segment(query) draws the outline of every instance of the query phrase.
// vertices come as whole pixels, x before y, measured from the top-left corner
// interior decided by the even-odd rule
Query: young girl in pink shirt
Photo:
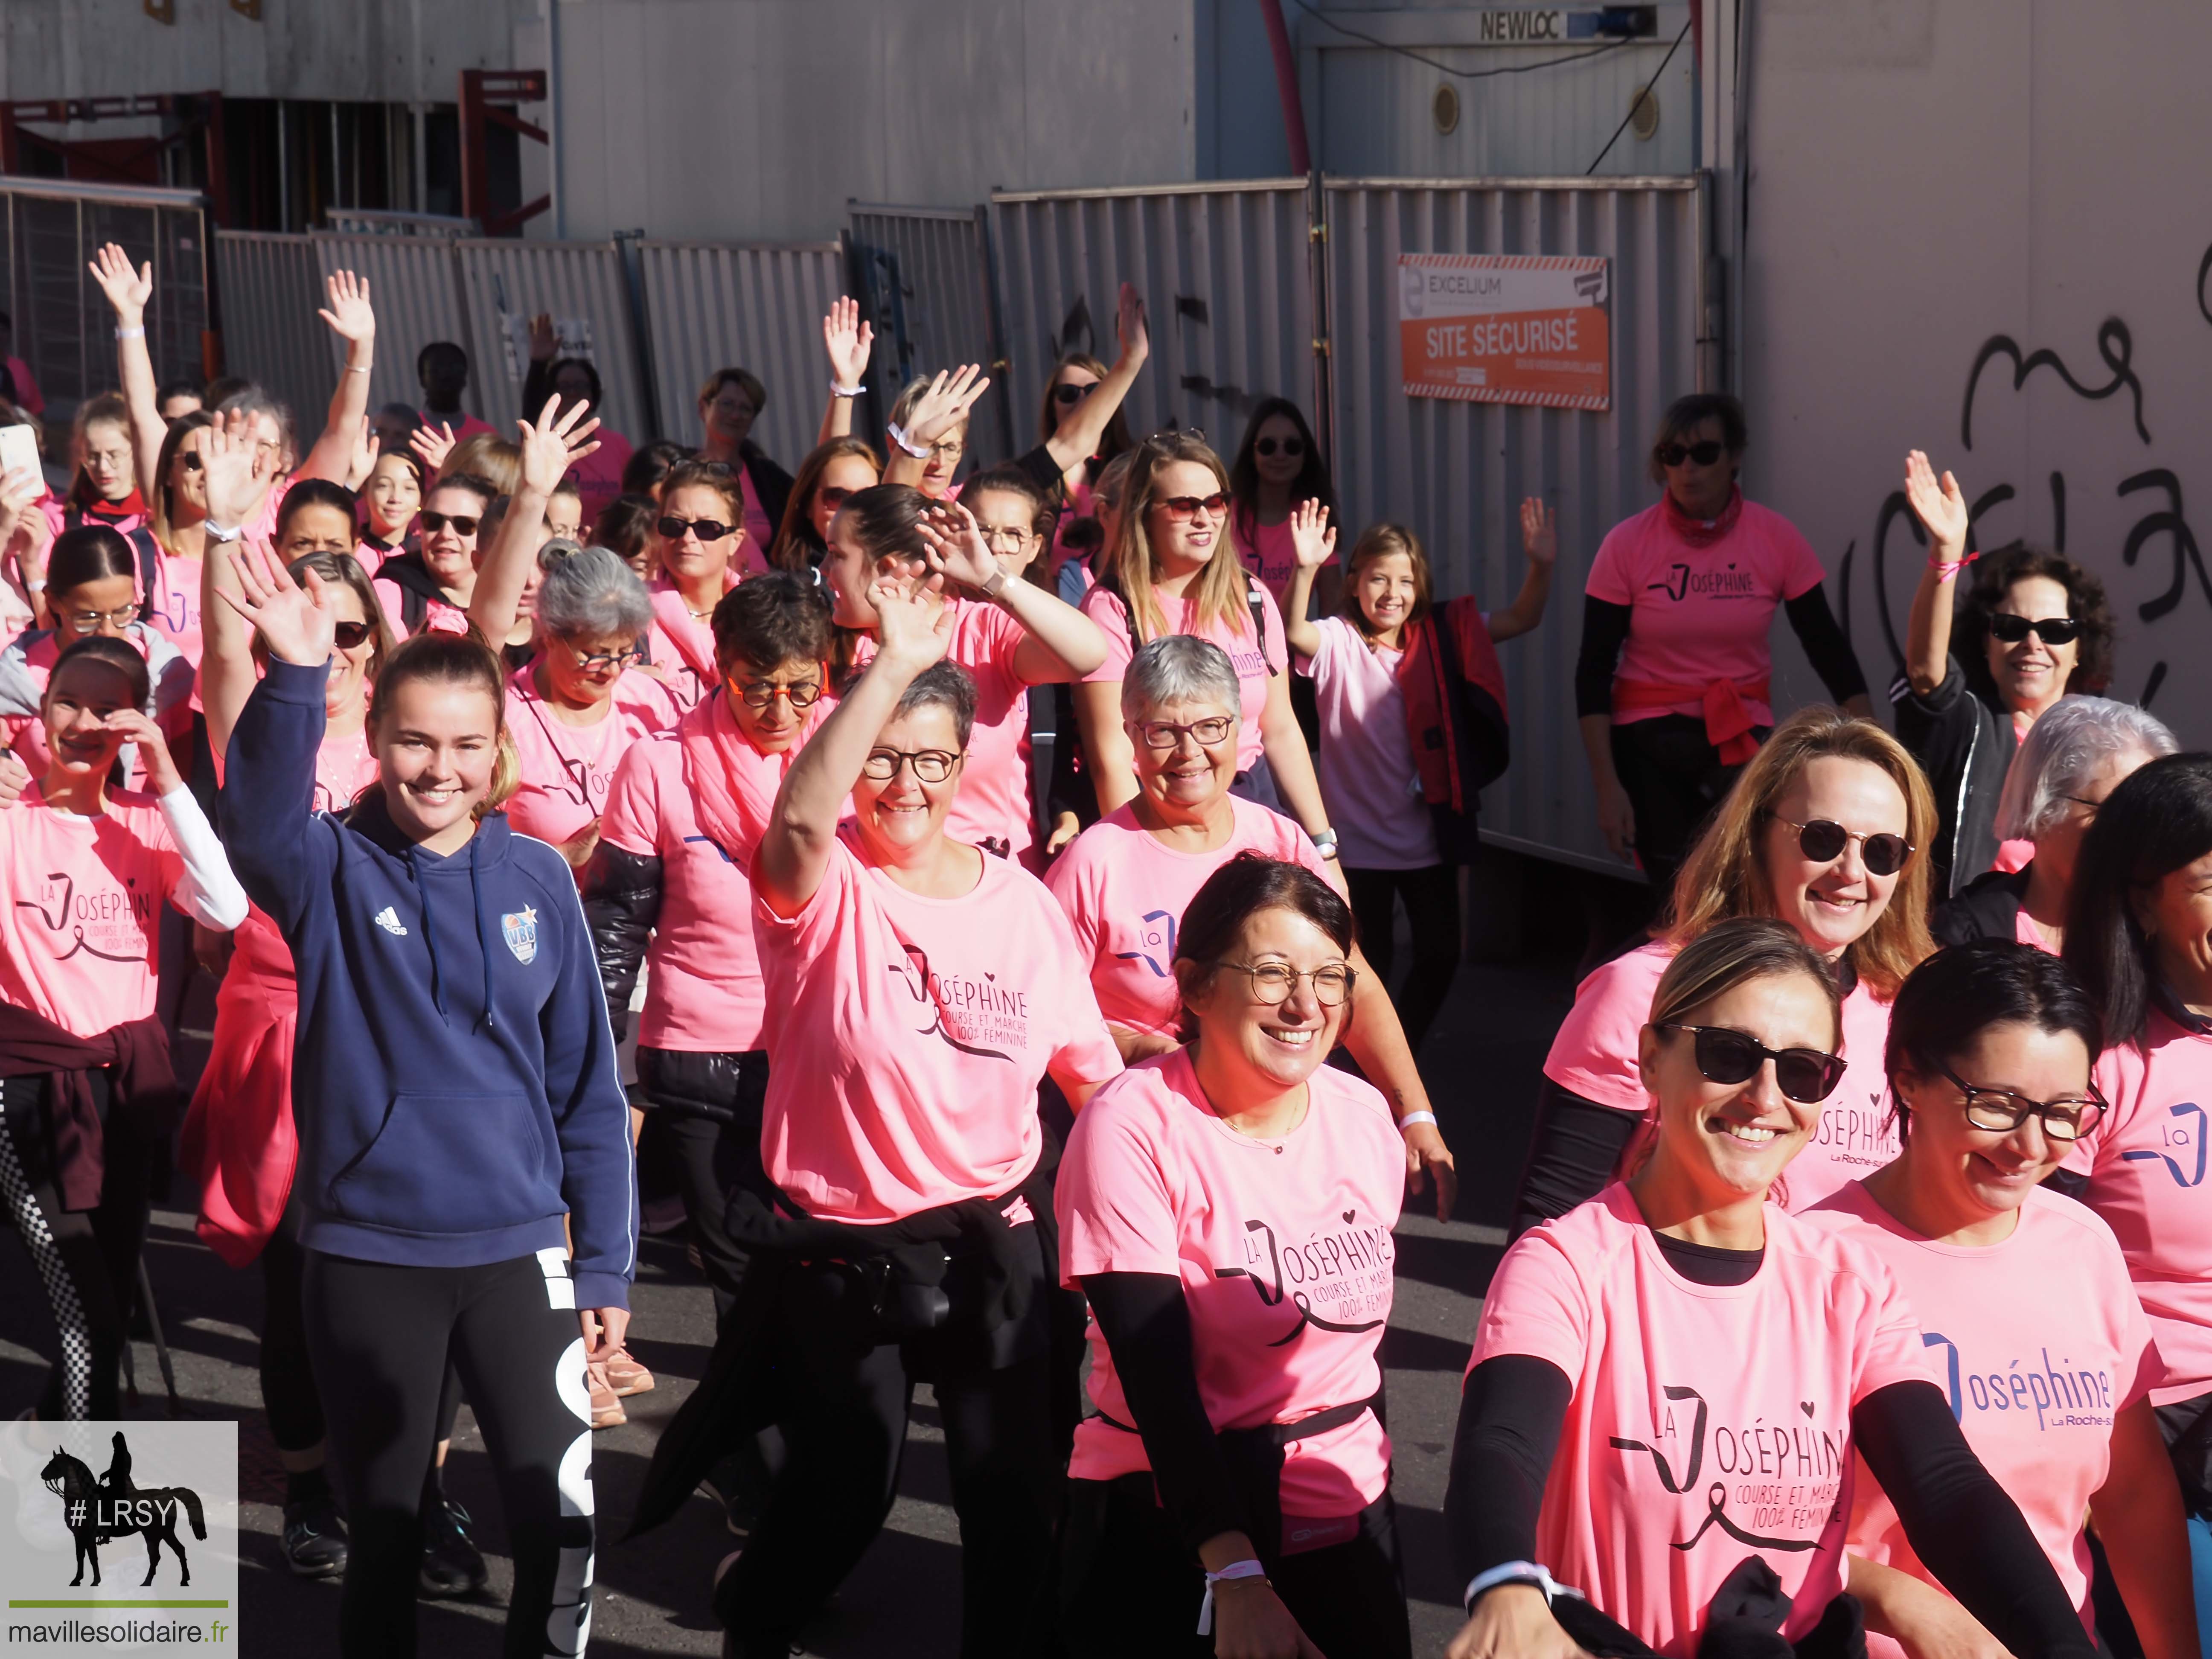
[[[2049,953],[2010,940],[1983,939],[1936,954],[1908,977],[1892,1012],[1886,1062],[1905,1146],[1894,1163],[1843,1188],[1802,1218],[1870,1250],[1890,1267],[1918,1318],[1954,1414],[1981,1462],[2017,1503],[2091,1635],[2092,1551],[2082,1518],[2092,1518],[2146,1659],[2185,1659],[2197,1652],[2185,1514],[2148,1395],[2163,1367],[2111,1229],[2084,1206],[2041,1184],[2106,1112],[2091,1084],[2091,1062],[2102,1045],[2103,1019],[2072,972]],[[1867,1606],[1870,1659],[1893,1659],[1990,1639],[1957,1604],[1935,1587],[1881,1486],[1860,1482],[1850,1521],[1850,1590]]]
[[[155,1009],[160,909],[169,903],[210,927],[228,931],[246,915],[245,895],[144,708],[149,696],[146,662],[130,642],[96,635],[76,640],[58,655],[42,690],[43,772],[0,819],[0,1199],[36,1266],[62,1338],[62,1355],[38,1407],[45,1419],[118,1417],[117,1368],[136,1273],[155,1143],[165,1139],[179,1103],[164,1030]],[[139,748],[149,789],[143,795],[110,788],[110,775],[126,742]]]
[[[1847,1537],[1863,1459],[1897,1508],[1907,1538],[1933,1576],[2021,1659],[2096,1650],[2021,1511],[1975,1458],[1935,1376],[1912,1309],[1878,1255],[1770,1203],[1771,1188],[1814,1133],[1820,1103],[1840,1081],[1841,1012],[1829,964],[1782,921],[1747,919],[1719,923],[1684,946],[1662,974],[1638,1037],[1638,1065],[1659,1108],[1651,1152],[1631,1179],[1516,1242],[1489,1287],[1463,1392],[1445,1513],[1468,1617],[1447,1659],[1564,1659],[1576,1651],[1781,1659],[1855,1651],[1860,1607],[1848,1596]]]
[[[1066,1639],[1080,1656],[1187,1651],[1213,1620],[1218,1652],[1324,1652],[1333,1659],[1401,1658],[1412,1652],[1389,1483],[1390,1441],[1375,1409],[1382,1382],[1376,1356],[1391,1305],[1395,1227],[1403,1195],[1403,1153],[1389,1106],[1373,1088],[1322,1063],[1353,1013],[1352,918],[1340,895],[1304,867],[1245,852],[1215,871],[1185,911],[1174,958],[1185,1043],[1136,1066],[1100,1091],[1078,1121],[1056,1187],[1064,1283],[1086,1294],[1095,1316],[1089,1389],[1095,1409],[1076,1431],[1063,1579]]]

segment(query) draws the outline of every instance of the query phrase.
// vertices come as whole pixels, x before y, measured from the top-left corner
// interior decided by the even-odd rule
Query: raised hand
[[[925,545],[924,562],[930,571],[975,589],[987,586],[1001,570],[972,514],[957,501],[933,505],[917,525],[917,532]]]
[[[243,410],[234,410],[208,428],[201,441],[200,456],[204,474],[208,520],[225,528],[240,527],[252,513],[265,492],[266,482],[258,473],[259,451],[251,429],[251,417]]]
[[[1530,496],[1522,501],[1520,510],[1522,536],[1525,556],[1534,563],[1548,567],[1555,562],[1557,552],[1556,512],[1539,497]]]
[[[1939,481],[1927,455],[1916,449],[1907,453],[1904,490],[1910,506],[1929,535],[1936,558],[1945,562],[1955,562],[1963,552],[1970,526],[1970,513],[1954,475],[1946,471]]]
[[[1149,355],[1149,337],[1146,307],[1133,283],[1123,282],[1119,288],[1117,297],[1116,332],[1122,360],[1142,362]]]
[[[992,383],[988,376],[981,377],[978,365],[968,364],[951,373],[939,371],[913,409],[905,435],[914,446],[926,447],[969,418],[969,410]]]
[[[528,326],[528,355],[532,362],[550,362],[557,353],[558,336],[554,321],[549,313],[540,312],[531,319]]]
[[[428,425],[418,426],[410,437],[410,447],[422,462],[428,475],[434,479],[440,474],[446,459],[454,447],[456,441],[450,423],[441,423],[434,428]]]
[[[325,280],[328,306],[319,309],[318,315],[338,335],[350,343],[372,341],[376,329],[368,278],[357,278],[350,270],[332,272]]]
[[[297,666],[326,665],[334,650],[336,617],[322,578],[311,569],[303,589],[266,544],[234,544],[226,550],[241,591],[238,596],[223,590],[221,596],[258,631],[271,656]]]
[[[104,292],[123,327],[136,326],[142,323],[144,310],[154,289],[150,263],[134,270],[127,252],[119,246],[112,242],[102,246],[88,267],[94,278]]]
[[[860,319],[858,301],[842,296],[834,302],[823,325],[825,348],[830,362],[835,384],[842,389],[861,386],[871,359],[873,337],[872,326]]]
[[[345,484],[348,489],[357,491],[373,471],[380,453],[380,442],[369,420],[365,417],[361,423],[349,465]]]
[[[1337,542],[1337,531],[1330,522],[1328,507],[1310,498],[1299,503],[1289,518],[1294,559],[1299,569],[1317,569],[1334,556]]]
[[[548,398],[535,425],[526,419],[518,421],[522,485],[549,497],[569,466],[597,451],[601,445],[591,437],[600,424],[586,401],[579,400],[562,411],[558,395]]]
[[[912,585],[893,574],[877,579],[869,591],[878,616],[878,662],[887,662],[893,671],[915,675],[943,659],[950,647],[954,613],[935,586],[935,579]]]

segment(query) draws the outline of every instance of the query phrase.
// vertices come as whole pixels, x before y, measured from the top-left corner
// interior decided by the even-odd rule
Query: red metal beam
[[[504,235],[550,207],[550,196],[540,198],[507,211],[495,210],[491,204],[486,142],[489,127],[498,125],[542,143],[550,143],[550,136],[541,128],[520,118],[511,106],[514,103],[544,101],[549,94],[544,71],[468,70],[460,72],[459,112],[463,215],[479,220],[488,235]]]

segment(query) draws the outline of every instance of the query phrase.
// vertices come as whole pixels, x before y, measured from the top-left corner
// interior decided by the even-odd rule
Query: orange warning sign
[[[1606,258],[1558,256],[1401,254],[1399,258],[1402,380],[1406,395],[1600,410],[1610,408],[1610,264]]]

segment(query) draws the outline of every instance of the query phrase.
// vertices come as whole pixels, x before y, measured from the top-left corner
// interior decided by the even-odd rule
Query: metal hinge
[[[1316,354],[1325,356],[1331,356],[1330,341],[1327,337],[1315,338],[1312,342],[1312,348]]]
[[[1309,224],[1309,241],[1326,241],[1328,237],[1328,228],[1325,222]]]

